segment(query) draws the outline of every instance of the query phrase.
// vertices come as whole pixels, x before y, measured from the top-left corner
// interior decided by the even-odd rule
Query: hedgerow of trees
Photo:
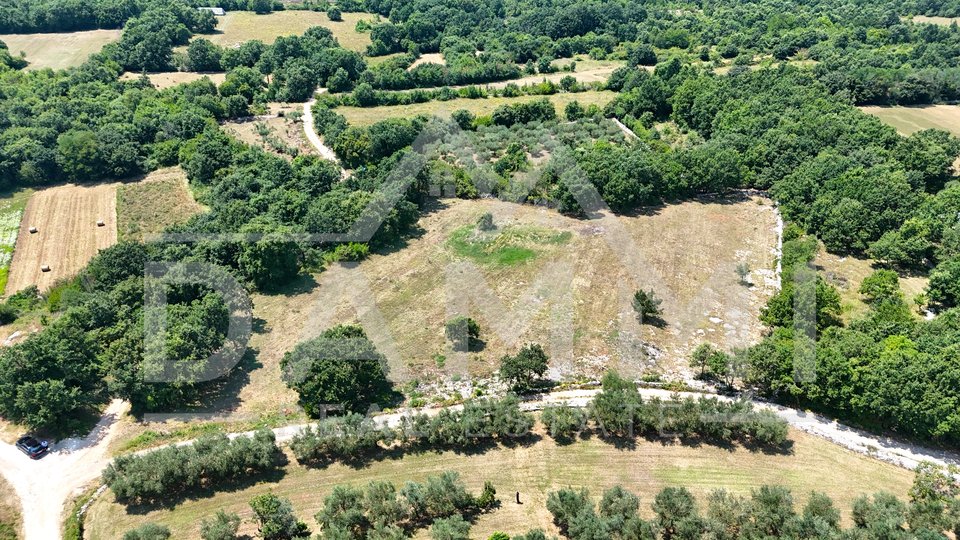
[[[792,492],[784,486],[764,485],[752,490],[749,496],[738,495],[723,489],[713,491],[701,503],[684,487],[666,487],[656,494],[651,505],[652,520],[640,517],[640,499],[619,485],[606,490],[597,504],[586,489],[565,488],[550,493],[546,504],[563,536],[572,540],[603,538],[630,539],[651,539],[720,538],[733,540],[766,538],[815,539],[836,539],[899,538],[903,539],[946,538],[945,532],[955,533],[960,526],[957,513],[958,489],[953,470],[946,470],[927,464],[920,464],[907,504],[888,492],[860,496],[854,501],[852,511],[853,527],[842,528],[840,511],[826,494],[811,492],[804,506],[798,512]]]

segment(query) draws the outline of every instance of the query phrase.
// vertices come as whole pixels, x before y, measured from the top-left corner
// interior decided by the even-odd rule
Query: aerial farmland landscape
[[[955,540],[960,534],[960,26],[956,1],[586,0],[0,0],[0,540],[402,540],[814,540]]]

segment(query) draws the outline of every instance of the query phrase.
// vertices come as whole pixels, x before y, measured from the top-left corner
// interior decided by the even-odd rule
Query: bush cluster
[[[274,434],[269,430],[260,430],[251,437],[241,436],[231,439],[222,434],[205,435],[192,444],[168,447],[140,455],[132,454],[118,456],[103,473],[104,481],[114,493],[117,499],[125,503],[158,501],[216,484],[244,479],[278,469],[281,465]]]
[[[380,425],[373,419],[355,415],[323,420],[314,427],[305,428],[294,437],[290,446],[298,461],[310,463],[343,460],[361,459],[364,454],[395,443],[403,447],[421,446],[438,447],[462,446],[524,436],[530,432],[534,423],[532,416],[520,410],[518,399],[514,395],[498,399],[483,399],[467,401],[461,409],[446,408],[433,415],[422,413],[403,417],[399,426],[392,428]]]

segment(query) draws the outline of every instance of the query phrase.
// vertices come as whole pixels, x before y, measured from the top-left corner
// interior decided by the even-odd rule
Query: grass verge
[[[112,539],[147,521],[169,526],[175,538],[198,538],[199,522],[221,510],[239,513],[244,522],[240,534],[255,534],[248,502],[253,496],[270,491],[280,496],[290,498],[299,517],[317,529],[312,516],[322,508],[323,500],[336,484],[362,485],[374,479],[401,484],[408,480],[417,481],[446,470],[458,471],[470,490],[479,490],[486,479],[493,482],[503,503],[500,508],[477,519],[470,537],[486,538],[496,530],[518,533],[539,526],[556,535],[544,503],[549,492],[564,486],[585,487],[597,498],[603,490],[618,484],[640,495],[642,510],[648,519],[653,496],[666,485],[685,485],[699,498],[721,486],[739,494],[764,484],[783,484],[791,489],[800,506],[814,489],[831,495],[848,524],[851,506],[857,495],[884,490],[904,497],[914,475],[909,471],[859,455],[800,432],[790,432],[793,448],[790,454],[755,453],[740,447],[686,446],[655,440],[638,440],[635,445],[620,447],[592,438],[561,446],[547,437],[512,447],[497,447],[484,453],[446,451],[403,454],[400,458],[387,453],[364,468],[335,464],[318,470],[292,463],[281,480],[185,501],[173,507],[129,509],[117,503],[109,492],[95,501],[86,516],[86,537],[91,540]],[[524,503],[518,506],[511,499],[518,490]]]

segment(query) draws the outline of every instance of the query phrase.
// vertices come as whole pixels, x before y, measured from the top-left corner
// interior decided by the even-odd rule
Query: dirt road
[[[303,123],[306,136],[309,141],[317,150],[321,157],[339,164],[336,153],[324,143],[315,130],[312,108],[316,101],[315,96],[303,105]],[[326,93],[326,88],[318,88],[315,94]]]
[[[110,461],[106,450],[115,432],[116,420],[127,410],[127,403],[114,400],[90,435],[82,439],[70,439],[59,444],[46,457],[36,461],[29,460],[12,445],[0,442],[0,470],[16,491],[23,507],[23,525],[27,540],[52,540],[61,538],[62,510],[67,501],[100,475]],[[821,416],[785,407],[754,401],[756,407],[773,411],[795,428],[820,437],[859,453],[913,470],[923,460],[941,465],[960,464],[960,455],[945,451],[928,449],[853,429]],[[574,390],[541,395],[522,403],[522,409],[529,411],[539,410],[550,404],[564,403],[583,408],[597,395],[598,390]],[[674,395],[698,398],[715,396],[697,393],[677,393],[655,389],[641,389],[640,393],[645,399],[654,398],[666,399]],[[279,443],[287,442],[303,428],[306,424],[281,427],[273,430]],[[422,411],[408,410],[376,417],[384,425],[397,426],[403,416]],[[229,434],[230,438],[251,436],[252,432]],[[422,410],[428,414],[437,414],[441,408]],[[179,445],[192,444],[193,441],[182,441]],[[146,454],[154,449],[140,451]]]
[[[117,400],[109,405],[101,419],[89,435],[81,439],[67,439],[59,443],[45,456],[38,460],[31,460],[12,445],[4,443],[0,444],[0,471],[13,487],[21,502],[25,540],[51,540],[61,538],[64,506],[69,499],[78,494],[87,484],[98,478],[111,459],[107,454],[108,443],[115,434],[116,421],[126,412],[128,405],[124,402]]]

